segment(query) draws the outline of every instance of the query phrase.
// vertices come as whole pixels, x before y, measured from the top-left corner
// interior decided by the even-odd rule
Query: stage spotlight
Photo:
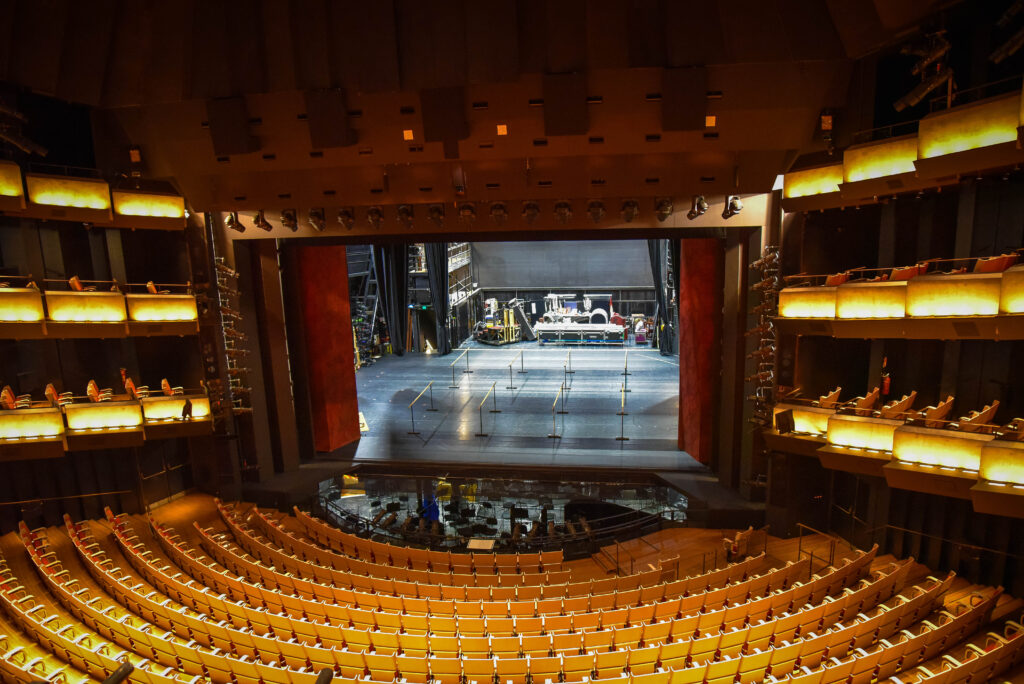
[[[400,204],[397,209],[398,221],[407,227],[411,227],[414,219],[414,209],[412,205],[406,204]]]
[[[308,222],[315,231],[322,232],[326,229],[326,222],[325,213],[322,208],[315,208],[308,211]]]
[[[908,107],[913,107],[920,103],[929,93],[945,84],[953,78],[953,70],[948,67],[940,70],[930,77],[926,79],[909,93],[895,102],[893,105],[896,111],[902,111]]]
[[[948,53],[951,46],[948,40],[940,33],[933,36],[930,44],[926,47],[918,49],[910,48],[905,48],[901,51],[905,54],[916,54],[921,57],[920,61],[912,68],[912,74],[917,75],[923,75],[928,66],[936,62]]]
[[[298,226],[296,212],[294,209],[281,210],[280,218],[282,226],[294,232],[297,232]]]
[[[566,201],[560,201],[555,204],[554,211],[556,218],[560,224],[566,224],[572,217],[573,213],[571,204]]]
[[[253,223],[255,227],[264,230],[268,232],[272,230],[272,226],[266,219],[264,210],[258,210],[254,216]]]
[[[726,198],[725,206],[722,213],[722,219],[728,219],[742,211],[743,205],[740,197],[731,195]]]
[[[625,222],[630,223],[639,216],[640,211],[638,202],[634,200],[628,200],[623,203],[620,212],[622,218]]]
[[[665,198],[657,200],[655,207],[656,216],[659,222],[663,222],[669,218],[673,212],[673,204],[671,199]]]
[[[379,229],[383,220],[383,214],[381,208],[374,205],[367,210],[367,220],[371,228],[375,229]]]
[[[474,222],[476,218],[476,214],[475,205],[471,203],[462,203],[457,207],[458,216],[461,221],[468,223]]]
[[[603,202],[595,200],[588,203],[588,213],[595,224],[600,222],[606,216],[606,211]]]
[[[338,211],[337,218],[338,223],[344,226],[346,230],[353,230],[355,223],[355,214],[353,209],[349,208],[343,208]]]
[[[689,220],[693,220],[702,215],[705,214],[709,207],[708,203],[703,195],[698,195],[692,197],[691,204],[691,208],[687,213],[687,217]]]
[[[506,203],[500,202],[496,202],[491,204],[489,213],[493,222],[497,225],[503,225],[508,221],[509,216]]]
[[[245,227],[241,222],[237,213],[238,212],[230,212],[223,219],[224,224],[227,229],[233,230],[241,233],[245,231]]]
[[[443,205],[437,204],[432,204],[428,209],[428,218],[433,224],[439,228],[443,226],[445,213]]]
[[[1021,27],[1014,35],[989,55],[988,59],[997,65],[1020,50],[1024,43],[1024,27]]]
[[[523,202],[522,215],[528,224],[532,224],[536,219],[539,216],[540,210],[538,203],[530,201],[528,202]]]

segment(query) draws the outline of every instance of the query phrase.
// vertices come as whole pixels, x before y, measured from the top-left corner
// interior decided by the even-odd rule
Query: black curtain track
[[[373,249],[379,300],[385,316],[393,354],[400,356],[404,354],[407,330],[408,302],[408,244],[403,244],[381,246],[375,245]]]
[[[444,355],[451,353],[451,344],[448,326],[449,312],[448,279],[448,243],[443,241],[438,243],[425,243],[425,254],[431,303],[435,313],[436,326],[437,349],[439,354]]]

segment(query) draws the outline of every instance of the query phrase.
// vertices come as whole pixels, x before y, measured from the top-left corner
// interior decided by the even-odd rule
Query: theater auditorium
[[[1024,682],[1024,0],[9,0],[0,3],[0,682],[12,683],[278,684],[928,684]]]

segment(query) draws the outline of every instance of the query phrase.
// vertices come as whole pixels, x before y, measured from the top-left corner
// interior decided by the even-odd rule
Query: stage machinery
[[[541,321],[536,326],[536,333],[540,344],[604,344],[621,345],[625,343],[626,332],[624,327],[616,322],[611,322],[612,318],[621,319],[614,312],[611,294],[585,294],[580,302],[575,294],[547,294],[545,298],[545,311]]]
[[[523,308],[524,301],[520,299],[513,299],[505,303],[499,303],[497,299],[492,298],[485,300],[485,309],[484,320],[478,322],[474,331],[474,339],[480,343],[498,346],[518,342],[522,340],[531,341],[536,340],[536,335]]]

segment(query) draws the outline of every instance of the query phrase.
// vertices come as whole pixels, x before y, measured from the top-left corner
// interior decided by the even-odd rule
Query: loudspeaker
[[[587,96],[586,77],[585,73],[566,73],[564,74],[545,74],[543,82],[544,113],[545,135],[549,136],[586,134],[589,129],[589,117],[586,100]]]
[[[688,67],[684,68],[667,68],[663,71],[662,88],[662,129],[667,131],[699,130],[705,128],[705,118],[707,111],[707,70],[703,67]]]
[[[306,112],[312,149],[318,149],[356,145],[358,138],[357,133],[349,124],[346,96],[344,89],[306,91],[305,96]]]
[[[223,156],[253,152],[260,149],[259,140],[249,133],[249,117],[244,97],[243,96],[207,100],[207,119],[210,134],[216,156]]]
[[[781,434],[786,434],[791,433],[795,430],[795,425],[792,408],[782,411],[775,414],[775,424],[777,432]]]

